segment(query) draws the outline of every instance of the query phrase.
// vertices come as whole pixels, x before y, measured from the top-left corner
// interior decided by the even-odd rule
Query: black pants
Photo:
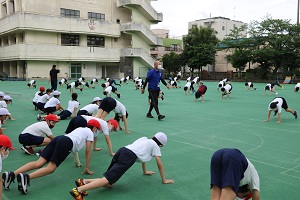
[[[57,89],[57,80],[51,80],[51,87],[52,91],[58,90]]]
[[[148,113],[152,113],[151,112],[153,109],[154,108],[157,114],[157,115],[161,115],[160,114],[158,107],[158,98],[160,90],[158,90],[148,89],[150,102],[150,107]]]

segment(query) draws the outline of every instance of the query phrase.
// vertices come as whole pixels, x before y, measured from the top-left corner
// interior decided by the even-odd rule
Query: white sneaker
[[[278,95],[278,92],[276,92],[275,95]]]

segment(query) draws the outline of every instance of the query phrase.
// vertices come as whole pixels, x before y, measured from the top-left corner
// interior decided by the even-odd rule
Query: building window
[[[81,63],[72,63],[71,66],[71,71],[70,75],[71,79],[77,79],[81,77],[82,76],[81,69]]]
[[[171,47],[165,47],[165,51],[172,51]]]
[[[62,17],[75,18],[80,18],[80,11],[78,10],[74,10],[61,8],[60,11],[60,13]]]
[[[176,44],[172,44],[171,47],[172,51],[178,51],[178,45]]]
[[[105,38],[103,37],[91,36],[87,36],[87,46],[100,47],[104,47],[105,45]]]
[[[91,19],[99,20],[100,22],[105,21],[105,14],[100,13],[88,12],[88,18]]]
[[[222,30],[224,31],[225,30],[225,26],[222,26]]]
[[[61,45],[64,46],[79,46],[79,35],[67,34],[61,34]]]

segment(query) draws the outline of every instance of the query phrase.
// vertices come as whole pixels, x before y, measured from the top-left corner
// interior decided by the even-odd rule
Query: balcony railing
[[[102,48],[98,47],[76,46],[63,46],[48,44],[16,44],[14,45],[0,47],[0,60],[4,61],[17,60],[49,60],[72,61],[87,61],[108,62],[119,62],[120,58],[121,48]]]
[[[143,16],[151,22],[156,22],[154,23],[162,22],[163,20],[163,14],[161,13],[157,13],[157,11],[145,0],[118,0],[117,2],[117,6],[120,7],[133,7],[137,9]]]
[[[16,13],[10,16],[0,19],[0,25],[2,34],[12,31],[17,30],[35,30],[51,32],[57,32],[85,34],[109,36],[112,37],[120,37],[120,25],[116,23],[105,21],[101,22],[96,20],[94,21],[95,25],[92,27],[89,19],[75,18],[68,18],[57,16],[52,16],[39,14],[27,13]]]
[[[139,48],[125,48],[121,50],[121,56],[124,57],[131,57],[140,58],[140,59],[144,64],[150,68],[151,67],[152,67],[155,61],[155,59],[147,52],[143,49]]]
[[[159,38],[155,36],[151,30],[142,23],[140,22],[132,22],[130,23],[125,23],[121,25],[121,31],[131,33],[129,32],[134,32],[138,35],[145,41],[150,45],[160,46],[164,43],[163,42],[162,38]]]

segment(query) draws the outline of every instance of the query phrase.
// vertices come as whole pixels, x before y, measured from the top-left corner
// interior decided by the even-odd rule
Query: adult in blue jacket
[[[143,95],[146,86],[148,83],[148,88],[150,103],[150,107],[148,112],[146,116],[149,118],[153,118],[151,112],[153,109],[154,108],[157,114],[158,118],[158,120],[165,118],[165,116],[160,114],[158,106],[158,98],[160,91],[160,85],[159,87],[160,80],[169,90],[171,86],[168,84],[167,84],[162,75],[162,72],[158,69],[162,69],[160,61],[155,61],[154,64],[154,68],[152,69],[147,73],[146,80],[144,83],[142,90],[141,88],[141,92]]]

